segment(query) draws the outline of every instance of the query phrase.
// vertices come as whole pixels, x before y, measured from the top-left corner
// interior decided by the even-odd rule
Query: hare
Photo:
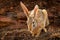
[[[48,14],[47,15],[47,10],[43,9],[44,10],[40,9],[39,8],[37,4],[32,11],[29,11],[25,5],[21,2],[20,3],[22,8],[27,18],[27,22],[28,30],[29,31],[31,32],[32,36],[34,36],[38,37],[40,35],[42,28],[46,33],[47,31],[47,29],[45,28],[48,24],[49,26]]]

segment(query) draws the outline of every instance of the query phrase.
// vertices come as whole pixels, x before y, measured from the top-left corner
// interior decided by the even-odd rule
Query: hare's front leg
[[[45,21],[41,26],[42,29],[46,32],[47,32],[47,29],[45,27]]]
[[[44,28],[42,28],[46,33],[47,31],[46,27],[45,29],[45,24],[41,26]]]
[[[41,31],[39,29],[39,31],[35,33],[33,31],[32,33],[33,38],[34,36],[37,37],[39,36]]]
[[[31,31],[31,27],[32,26],[28,25],[28,31]]]
[[[35,37],[38,37],[40,35],[42,28],[39,28],[39,29]]]
[[[46,30],[45,26],[49,25],[49,22],[48,17],[47,19],[43,26],[44,28],[43,28],[45,32],[47,32],[47,28]]]
[[[30,24],[28,24],[28,30],[31,34],[32,32],[32,28]]]
[[[43,28],[46,33],[47,31],[47,29],[45,28]]]

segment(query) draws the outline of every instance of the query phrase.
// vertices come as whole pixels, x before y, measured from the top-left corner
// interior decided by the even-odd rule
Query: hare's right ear
[[[22,8],[24,12],[27,17],[29,16],[29,12],[26,6],[21,2],[20,3]]]

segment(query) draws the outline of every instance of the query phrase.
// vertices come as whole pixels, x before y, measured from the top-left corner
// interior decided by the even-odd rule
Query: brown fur
[[[45,28],[48,24],[49,25],[48,15],[46,10],[44,8],[43,10],[39,9],[38,5],[36,5],[32,11],[28,11],[28,10],[25,5],[21,2],[20,3],[21,5],[23,10],[27,17],[27,21],[28,29],[32,34],[32,36],[34,36],[38,37],[41,32],[42,28],[46,33],[47,31],[47,29]],[[41,12],[42,12],[42,13],[41,14]]]

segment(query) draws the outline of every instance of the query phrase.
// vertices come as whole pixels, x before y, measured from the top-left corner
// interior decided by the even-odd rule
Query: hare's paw
[[[33,38],[34,37],[34,33],[32,33]]]
[[[47,31],[47,29],[45,28],[43,28],[46,33]]]
[[[39,32],[37,35],[34,36],[37,37],[41,34]]]
[[[37,37],[40,35],[41,31],[40,29],[36,35],[34,36]]]

